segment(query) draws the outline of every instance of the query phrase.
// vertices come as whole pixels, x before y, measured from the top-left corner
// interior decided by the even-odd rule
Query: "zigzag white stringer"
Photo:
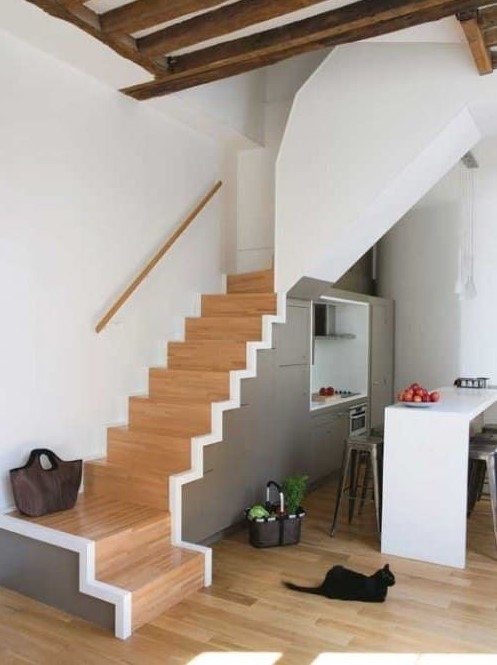
[[[272,329],[273,323],[284,323],[286,319],[286,293],[277,294],[277,315],[262,315],[262,340],[257,342],[247,342],[247,358],[246,369],[230,371],[230,399],[222,402],[213,402],[211,413],[212,431],[208,434],[191,438],[191,470],[170,476],[169,481],[169,508],[171,515],[171,539],[173,545],[186,549],[199,552],[204,555],[204,586],[210,586],[212,582],[212,549],[208,547],[187,542],[182,540],[182,489],[183,485],[203,477],[203,447],[222,441],[223,435],[223,412],[240,407],[241,383],[242,379],[255,377],[257,373],[257,350],[262,349],[270,349],[272,345]]]

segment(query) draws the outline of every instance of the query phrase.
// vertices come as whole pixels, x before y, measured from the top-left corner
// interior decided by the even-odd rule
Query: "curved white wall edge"
[[[240,407],[241,379],[255,377],[257,372],[257,349],[270,349],[272,345],[272,323],[286,323],[286,293],[277,293],[277,310],[275,315],[262,315],[262,340],[257,342],[247,342],[247,367],[243,370],[234,370],[230,372],[230,399],[222,402],[216,402],[212,404],[212,431],[208,434],[191,438],[191,469],[185,472],[169,476],[169,508],[171,516],[171,541],[173,545],[194,551],[204,553],[204,586],[210,586],[212,582],[212,549],[207,547],[187,542],[182,540],[182,486],[190,482],[200,479],[203,475],[203,447],[222,441],[223,435],[223,413],[228,410]]]
[[[79,591],[84,594],[99,599],[115,606],[115,636],[121,639],[127,639],[132,633],[132,617],[131,592],[113,586],[95,579],[95,542],[85,538],[60,531],[8,515],[2,514],[0,518],[0,528],[23,536],[78,553],[79,557]]]

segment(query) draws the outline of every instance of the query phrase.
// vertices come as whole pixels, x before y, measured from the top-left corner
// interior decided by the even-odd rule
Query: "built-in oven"
[[[367,405],[365,402],[364,404],[360,404],[353,407],[349,410],[349,436],[356,436],[368,433],[367,432]]]

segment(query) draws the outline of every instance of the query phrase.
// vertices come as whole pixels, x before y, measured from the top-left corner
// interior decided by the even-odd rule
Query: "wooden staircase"
[[[204,554],[171,545],[171,520],[168,497],[170,475],[189,470],[191,465],[191,437],[211,433],[211,403],[230,399],[230,371],[246,368],[247,342],[261,340],[262,314],[276,314],[276,296],[273,292],[273,270],[229,276],[226,295],[203,295],[201,317],[186,319],[185,342],[173,342],[168,345],[168,367],[149,369],[149,396],[129,398],[129,426],[108,428],[107,458],[86,462],[84,468],[84,491],[74,509],[29,520],[45,526],[92,540],[95,544],[95,579],[131,592],[131,629],[136,630],[204,584]]]

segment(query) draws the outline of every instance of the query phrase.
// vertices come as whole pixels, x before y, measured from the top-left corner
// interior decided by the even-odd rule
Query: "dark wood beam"
[[[479,20],[482,31],[497,26],[497,5],[496,4],[482,8],[479,12]],[[481,4],[485,4],[483,1]]]
[[[324,0],[240,0],[230,4],[172,25],[143,37],[137,40],[138,49],[144,54],[151,55],[168,54],[180,49],[223,35],[231,33],[251,25],[263,22],[322,2]]]
[[[495,27],[487,29],[484,33],[483,32],[486,45],[490,48],[490,47],[497,46],[497,26],[495,26]]]
[[[493,72],[493,66],[490,51],[485,41],[484,36],[479,24],[478,17],[478,10],[458,13],[457,17],[465,34],[467,40],[474,60],[477,68],[480,75],[488,74]]]
[[[170,60],[170,73],[154,81],[124,89],[124,93],[141,100],[159,96],[255,69],[313,50],[358,41],[441,19],[458,12],[477,8],[481,0],[361,0],[334,10],[297,22],[240,39],[230,41],[208,48],[195,51]]]
[[[102,29],[107,33],[132,33],[149,28],[161,23],[173,20],[191,13],[208,9],[220,4],[225,0],[135,0],[135,1],[101,14],[101,21]]]
[[[155,76],[162,75],[166,69],[166,61],[161,62],[142,55],[138,50],[135,40],[128,36],[110,37],[102,33],[99,15],[80,3],[72,5],[70,9],[58,0],[27,0],[52,16],[74,25],[110,47],[121,56],[144,68]]]

